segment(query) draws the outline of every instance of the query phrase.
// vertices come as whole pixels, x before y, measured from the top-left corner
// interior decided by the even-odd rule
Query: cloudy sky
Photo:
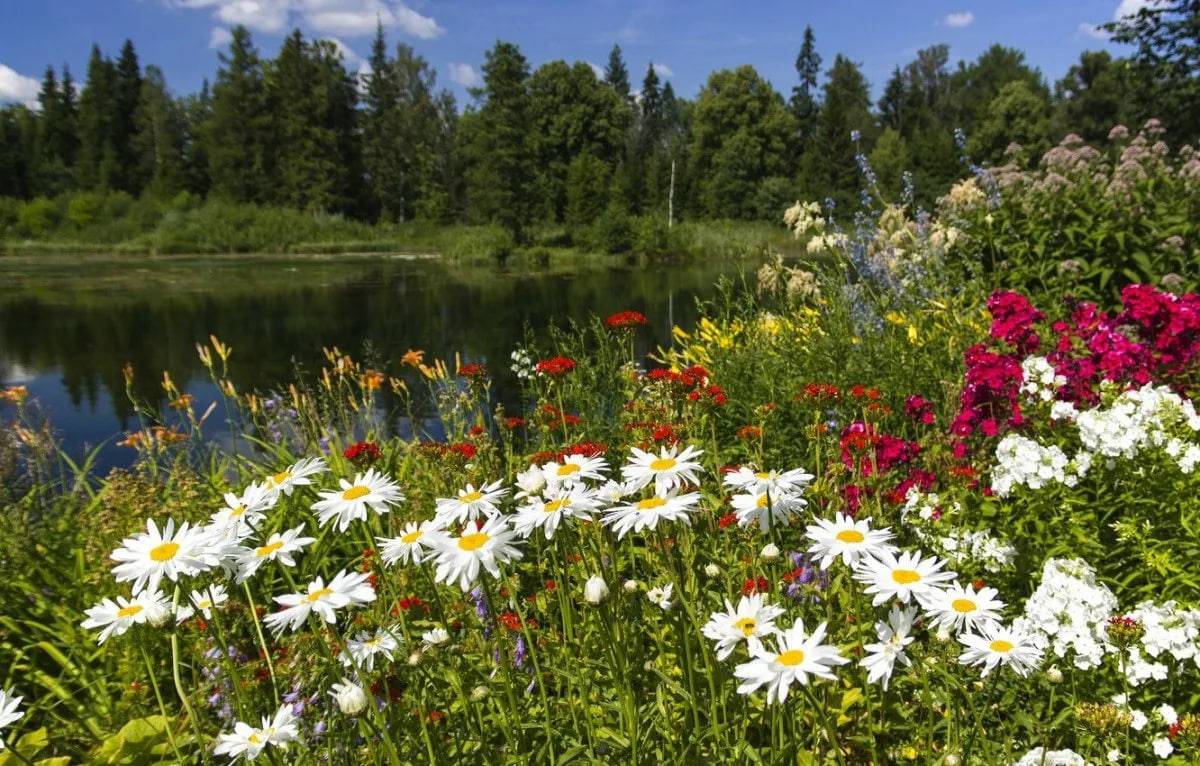
[[[294,27],[338,42],[351,68],[361,67],[378,19],[385,25],[390,42],[406,41],[438,69],[440,82],[451,87],[462,102],[468,99],[465,88],[478,83],[483,54],[498,38],[518,43],[534,66],[553,59],[582,60],[602,66],[614,41],[622,46],[636,86],[650,63],[673,82],[677,94],[693,96],[711,70],[751,63],[786,94],[795,82],[793,64],[805,24],[812,24],[826,67],[839,51],[861,64],[877,95],[893,66],[907,62],[919,48],[940,42],[950,45],[952,62],[972,58],[995,41],[1025,50],[1030,61],[1052,80],[1061,76],[1082,50],[1107,47],[1119,53],[1094,26],[1138,7],[1148,0],[974,0],[839,0],[752,0],[735,4],[724,0],[230,0],[0,0],[0,101],[33,101],[46,64],[66,65],[82,80],[92,42],[114,56],[125,38],[133,39],[142,61],[160,66],[174,92],[192,92],[217,69],[217,50],[227,42],[232,25],[246,24],[264,54],[274,55],[283,36]]]

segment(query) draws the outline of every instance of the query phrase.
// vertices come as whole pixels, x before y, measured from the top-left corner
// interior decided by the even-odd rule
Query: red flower
[[[478,424],[473,426],[469,429],[469,436],[479,436],[484,434],[485,430],[483,426]]]
[[[458,455],[466,461],[474,459],[477,454],[477,449],[474,445],[464,442],[449,445],[448,451]]]
[[[647,324],[647,319],[642,313],[632,310],[628,310],[615,313],[606,318],[604,324],[611,329],[628,329]]]
[[[499,614],[497,620],[500,625],[512,632],[516,632],[521,630],[521,622],[519,616],[515,613],[510,611],[506,611]]]
[[[745,441],[752,441],[761,438],[762,434],[762,429],[752,425],[747,425],[738,429],[736,433],[737,437],[738,438]]]
[[[738,521],[737,515],[734,513],[728,513],[722,516],[721,516],[718,522],[720,528],[723,529],[732,525],[736,525]]]
[[[575,361],[569,357],[558,356],[541,360],[536,364],[535,369],[539,374],[543,374],[554,378],[561,377],[572,371],[576,365]]]
[[[555,579],[549,579],[545,581],[545,586],[546,590],[552,591],[556,589],[557,585]]]
[[[507,417],[504,422],[505,426],[509,429],[512,430],[526,425],[526,420],[522,417]]]
[[[757,593],[763,593],[768,592],[770,587],[769,582],[765,577],[760,577],[756,579],[751,578],[744,581],[741,591],[743,595],[748,596]]]
[[[344,450],[343,455],[346,459],[356,462],[370,463],[378,460],[382,457],[382,453],[378,445],[373,442],[365,441],[359,441]]]
[[[486,376],[487,372],[486,365],[479,363],[470,363],[460,367],[458,371],[458,376],[472,380],[482,378]]]
[[[674,442],[678,441],[678,437],[673,427],[668,424],[663,424],[655,427],[651,433],[652,441],[659,442],[669,441]]]

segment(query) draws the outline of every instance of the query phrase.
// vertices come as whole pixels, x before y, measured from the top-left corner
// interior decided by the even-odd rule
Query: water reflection
[[[234,348],[230,376],[240,390],[263,389],[291,379],[297,368],[315,370],[322,362],[321,347],[335,345],[356,356],[372,353],[385,368],[394,369],[407,348],[423,348],[433,357],[451,358],[456,351],[506,373],[508,356],[528,328],[538,334],[551,322],[626,309],[641,310],[651,322],[640,336],[644,351],[670,343],[670,326],[694,320],[696,298],[711,296],[721,275],[739,278],[740,265],[726,262],[639,266],[617,264],[547,273],[533,273],[446,264],[438,260],[389,257],[257,257],[141,259],[71,257],[0,258],[0,384],[26,384],[47,410],[70,451],[77,453],[135,425],[121,370],[126,361],[138,372],[133,386],[139,398],[158,399],[163,370],[195,396],[200,410],[216,397],[195,354],[195,344],[213,334]],[[128,451],[110,445],[102,453],[104,468],[125,461]],[[500,400],[512,402],[515,384],[509,375],[499,374],[497,384]]]

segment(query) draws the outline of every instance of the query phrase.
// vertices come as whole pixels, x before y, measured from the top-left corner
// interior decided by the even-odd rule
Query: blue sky
[[[826,68],[840,51],[860,64],[877,96],[892,67],[910,60],[917,49],[937,42],[950,45],[952,63],[973,58],[995,41],[1019,48],[1052,81],[1062,75],[1084,49],[1106,48],[1121,52],[1092,27],[1138,7],[1148,0],[964,0],[748,1],[710,0],[669,1],[595,0],[137,0],[0,0],[0,101],[32,101],[46,64],[68,64],[76,78],[82,80],[92,42],[114,56],[127,36],[134,41],[142,62],[159,65],[176,94],[194,91],[217,70],[217,51],[233,23],[247,24],[263,54],[274,55],[283,36],[297,25],[309,35],[338,39],[353,69],[367,56],[377,17],[386,24],[390,44],[406,41],[438,69],[439,81],[467,101],[465,86],[477,82],[484,53],[498,38],[518,43],[533,66],[555,59],[582,60],[602,67],[614,41],[622,46],[636,86],[652,61],[680,95],[694,96],[711,70],[750,63],[786,94],[796,81],[793,65],[805,24],[812,24]]]

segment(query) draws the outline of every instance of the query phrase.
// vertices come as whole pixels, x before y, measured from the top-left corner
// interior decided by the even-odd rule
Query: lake
[[[115,445],[116,437],[139,426],[125,391],[122,367],[131,362],[136,372],[134,390],[141,400],[160,401],[163,370],[195,397],[198,412],[216,397],[194,348],[211,334],[233,347],[230,377],[241,391],[271,388],[292,380],[298,367],[314,372],[322,365],[322,347],[336,346],[359,359],[370,352],[388,370],[397,371],[401,354],[412,348],[425,349],[428,357],[486,362],[495,375],[498,399],[514,403],[517,389],[508,368],[510,351],[524,339],[527,327],[539,334],[551,323],[634,308],[646,314],[650,325],[638,334],[642,353],[670,344],[672,324],[688,325],[696,318],[696,300],[715,296],[722,276],[740,283],[743,271],[752,277],[756,263],[729,261],[639,264],[600,255],[577,266],[531,271],[405,255],[135,257],[94,255],[0,257],[0,386],[25,385],[50,418],[66,449],[75,457],[100,444],[99,471],[129,463],[133,450]],[[219,439],[224,425],[216,415],[206,425],[206,432]]]

